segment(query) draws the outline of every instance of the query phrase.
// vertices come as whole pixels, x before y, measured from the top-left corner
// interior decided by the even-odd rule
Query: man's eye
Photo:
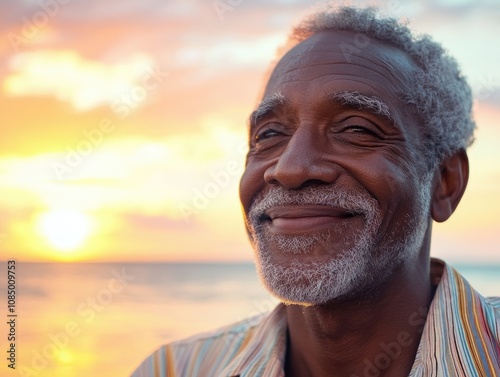
[[[265,140],[275,136],[278,136],[280,133],[272,129],[268,129],[258,133],[255,137],[255,142],[257,142]]]
[[[348,126],[350,127],[346,127],[344,131],[355,133],[363,133],[374,134],[374,132],[367,128],[362,126]]]
[[[342,132],[348,133],[350,134],[363,135],[375,137],[380,137],[377,131],[376,131],[369,127],[357,125],[353,125],[351,126],[346,126],[343,130]]]

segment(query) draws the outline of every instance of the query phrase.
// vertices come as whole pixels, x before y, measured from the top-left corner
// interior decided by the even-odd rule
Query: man
[[[250,145],[240,190],[249,236],[255,248],[259,276],[266,287],[283,302],[272,313],[162,347],[142,364],[132,376],[351,376],[500,376],[500,300],[482,298],[452,267],[429,257],[432,221],[444,222],[451,216],[463,195],[468,179],[467,147],[472,143],[475,125],[471,115],[472,95],[454,60],[427,37],[417,39],[393,19],[379,19],[373,9],[327,8],[305,19],[294,32],[281,59],[271,73],[260,104],[250,117]]]

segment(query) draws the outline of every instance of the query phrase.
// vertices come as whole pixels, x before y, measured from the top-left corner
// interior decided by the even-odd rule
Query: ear
[[[435,172],[433,187],[433,192],[431,210],[431,214],[433,219],[438,222],[446,221],[452,214],[458,205],[462,197],[467,185],[469,173],[469,167],[468,158],[465,150],[462,149],[444,160],[440,166],[439,170]]]

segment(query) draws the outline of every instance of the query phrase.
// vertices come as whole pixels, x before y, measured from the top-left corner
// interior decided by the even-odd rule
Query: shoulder
[[[484,342],[491,342],[496,347],[500,346],[500,297],[486,297],[477,291],[466,279],[461,276],[458,272],[454,271],[457,282],[454,288],[455,291],[453,297],[454,305],[458,309],[454,312],[469,324],[463,328],[469,332],[474,331],[477,338],[481,337],[485,339]]]
[[[499,326],[498,326],[500,329],[500,297],[485,297],[484,300],[485,306],[489,308],[491,312],[491,315],[496,318],[496,322],[497,322]]]
[[[485,298],[486,303],[498,311],[500,311],[500,297],[489,297]],[[499,314],[500,316],[500,313]]]
[[[162,346],[145,359],[130,377],[175,376],[210,376],[215,375],[222,370],[236,357],[247,342],[256,328],[267,315],[261,314],[212,331],[195,335],[191,337],[173,342]]]

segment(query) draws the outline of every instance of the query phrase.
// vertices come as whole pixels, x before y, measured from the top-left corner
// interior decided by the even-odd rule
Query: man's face
[[[414,73],[414,63],[403,52],[374,40],[370,41],[352,33],[327,31],[315,35],[296,46],[283,57],[276,67],[267,85],[262,103],[251,118],[250,143],[246,169],[241,180],[240,193],[249,232],[256,249],[258,271],[265,285],[284,302],[308,304],[322,304],[333,300],[352,299],[368,288],[384,283],[396,271],[416,262],[429,222],[430,179],[417,162],[420,132],[415,120],[402,101],[403,91],[410,85],[407,78]]]

